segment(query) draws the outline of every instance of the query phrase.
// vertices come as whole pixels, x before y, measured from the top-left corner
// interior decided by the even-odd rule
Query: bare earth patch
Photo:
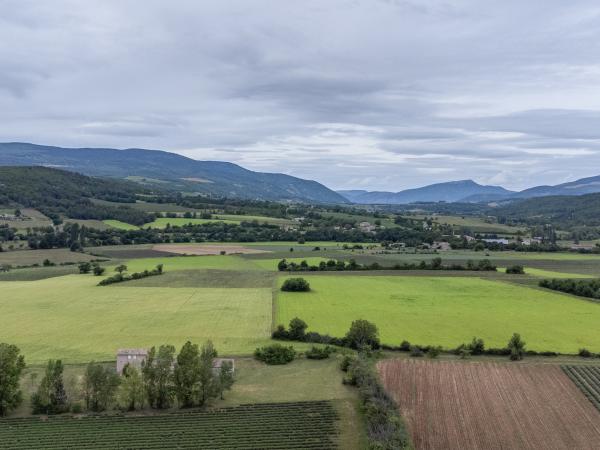
[[[208,244],[191,244],[187,245],[169,244],[158,244],[153,246],[153,250],[178,254],[197,255],[220,255],[223,250],[227,254],[250,254],[269,253],[268,251],[236,245]]]
[[[385,387],[399,405],[400,412],[406,421],[415,449],[597,449],[600,441],[600,413],[566,376],[558,365],[543,365],[499,363],[471,363],[404,360],[390,360],[379,363],[378,369]]]

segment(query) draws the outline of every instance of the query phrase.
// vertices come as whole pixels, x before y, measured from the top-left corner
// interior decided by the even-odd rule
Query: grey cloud
[[[600,9],[593,0],[540,0],[493,3],[475,1],[346,0],[291,2],[271,0],[233,0],[225,2],[108,0],[103,2],[6,0],[0,16],[0,141],[25,141],[70,146],[148,147],[180,152],[199,159],[226,159],[256,170],[280,171],[320,181],[334,188],[364,187],[381,190],[393,190],[453,179],[499,180],[512,189],[553,182],[558,178],[598,175],[600,163]]]

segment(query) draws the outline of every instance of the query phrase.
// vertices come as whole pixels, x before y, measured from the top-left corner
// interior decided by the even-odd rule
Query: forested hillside
[[[278,173],[264,173],[251,171],[232,163],[216,161],[199,161],[176,154],[158,150],[130,149],[125,150],[88,148],[75,149],[37,145],[26,143],[0,143],[0,165],[19,166],[28,166],[49,165],[84,174],[94,176],[125,178],[148,185],[181,192],[195,192],[220,197],[251,199],[255,200],[294,201],[336,204],[348,203],[345,198],[317,182]]]
[[[34,208],[42,212],[56,222],[60,221],[61,215],[75,219],[115,219],[139,225],[152,220],[152,216],[146,213],[132,209],[126,205],[136,201],[136,193],[149,192],[137,184],[124,181],[99,179],[61,170],[43,167],[0,167],[0,205],[7,207],[25,207]],[[121,203],[124,206],[110,206],[94,204],[90,199],[98,199]]]
[[[557,196],[541,197],[515,202],[495,209],[495,215],[515,219],[519,219],[530,224],[540,224],[551,223],[556,226],[562,228],[568,228],[581,225],[592,226],[596,226],[600,225],[600,195],[599,193],[577,196]]]

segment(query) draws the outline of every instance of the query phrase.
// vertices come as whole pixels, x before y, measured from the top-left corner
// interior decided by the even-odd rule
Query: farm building
[[[137,368],[140,369],[142,365],[143,361],[145,361],[149,352],[145,349],[119,349],[117,352],[117,363],[116,368],[118,373],[121,374],[124,367],[128,364]]]
[[[137,368],[137,369],[141,369],[143,363],[146,359],[148,355],[148,351],[145,349],[119,349],[117,352],[117,362],[116,367],[117,373],[121,374],[125,366],[128,364]],[[225,361],[231,363],[232,371],[233,373],[235,370],[235,363],[233,358],[214,358],[212,368],[213,372],[217,375]]]
[[[231,365],[231,372],[234,373],[235,371],[235,363],[233,358],[215,358],[213,361],[213,365],[212,367],[213,373],[217,374],[219,373],[224,362],[229,362]]]

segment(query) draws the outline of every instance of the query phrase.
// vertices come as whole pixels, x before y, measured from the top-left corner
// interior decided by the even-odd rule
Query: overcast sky
[[[319,181],[335,189],[397,190],[444,181],[466,179],[518,189],[540,184],[554,184],[600,173],[600,2],[568,0],[514,1],[278,0],[200,1],[106,0],[94,2],[51,0],[46,1],[0,0],[0,142],[19,141],[74,147],[138,147],[174,151],[194,158],[231,161],[253,170],[286,173]]]

